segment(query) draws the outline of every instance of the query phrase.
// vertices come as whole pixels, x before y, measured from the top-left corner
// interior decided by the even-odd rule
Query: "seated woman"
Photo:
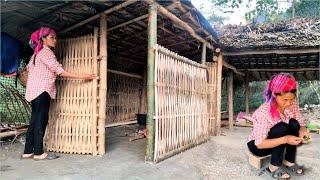
[[[251,153],[257,156],[265,156],[271,154],[271,161],[268,168],[265,170],[274,178],[289,179],[292,172],[295,175],[302,175],[304,171],[303,167],[296,164],[295,160],[297,144],[298,145],[305,142],[302,137],[306,137],[310,138],[310,135],[305,126],[305,124],[299,111],[298,103],[296,101],[296,92],[298,87],[297,83],[292,75],[285,73],[273,76],[267,86],[264,94],[266,102],[263,104],[254,112],[252,117],[253,121],[253,130],[248,139],[247,145]]]

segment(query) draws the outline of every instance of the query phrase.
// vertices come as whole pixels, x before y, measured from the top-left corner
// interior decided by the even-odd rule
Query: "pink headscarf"
[[[276,119],[280,118],[280,114],[278,110],[277,103],[276,103],[274,98],[271,93],[291,92],[289,91],[295,90],[299,87],[298,86],[293,76],[287,73],[282,73],[272,77],[267,86],[264,92],[264,96],[266,100],[266,102],[270,104],[271,108],[270,109],[271,116],[275,119]]]
[[[32,49],[34,49],[34,54],[37,55],[38,53],[43,47],[42,43],[41,38],[46,36],[52,33],[52,34],[56,34],[54,30],[50,28],[46,27],[40,27],[40,28],[31,34],[31,38],[30,39],[29,44]]]

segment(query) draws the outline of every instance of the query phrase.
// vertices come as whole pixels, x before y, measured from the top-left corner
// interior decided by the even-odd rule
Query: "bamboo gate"
[[[98,85],[97,80],[89,81],[70,79],[59,78],[57,81],[57,86],[59,90],[57,93],[57,99],[53,101],[50,109],[48,126],[46,134],[46,143],[48,151],[53,151],[67,153],[90,154],[97,155],[99,148],[97,141],[101,138],[98,134],[100,130],[97,115],[97,105]],[[59,40],[57,47],[57,57],[65,70],[77,73],[91,73],[98,74],[97,48],[98,36],[97,31],[94,32],[96,33],[76,38],[71,38]]]
[[[167,157],[182,151],[195,145],[208,140],[209,134],[209,122],[207,110],[207,69],[205,65],[199,64],[157,45],[155,47],[155,76],[154,80],[155,84],[155,138],[154,161],[157,162]]]

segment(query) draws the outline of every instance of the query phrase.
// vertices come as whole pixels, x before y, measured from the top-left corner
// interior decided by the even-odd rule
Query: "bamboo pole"
[[[249,114],[250,110],[249,109],[249,92],[250,94],[249,87],[249,79],[247,71],[245,74],[246,74],[245,79],[245,110],[246,114]]]
[[[216,113],[216,118],[217,116],[216,123],[216,135],[220,135],[221,131],[221,97],[222,79],[222,67],[223,63],[222,54],[220,53],[218,54],[217,63],[217,77],[216,75],[217,81],[217,90],[216,88],[217,95],[217,99],[216,104],[217,102]]]
[[[202,53],[201,60],[201,64],[205,64],[206,60],[206,45],[204,42],[202,45]]]
[[[105,131],[106,113],[106,109],[107,89],[107,19],[106,14],[102,13],[100,19],[100,52],[100,56],[99,54],[100,59],[100,63],[99,92],[99,106],[98,131],[98,151],[100,155],[106,154],[105,153]]]
[[[155,98],[154,85],[154,79],[155,57],[155,52],[153,48],[156,45],[157,41],[157,3],[153,3],[149,5],[148,10],[149,17],[148,18],[148,52],[147,73],[147,130],[148,132],[147,139],[146,155],[145,160],[148,161],[152,161],[154,160],[155,132],[154,112],[155,110],[155,101],[154,96]]]
[[[233,115],[234,117],[233,110],[233,73],[234,72],[230,71],[228,81],[228,109],[229,125],[229,129],[232,130],[233,130]]]

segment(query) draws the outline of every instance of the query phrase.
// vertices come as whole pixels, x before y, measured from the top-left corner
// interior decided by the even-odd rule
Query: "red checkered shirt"
[[[28,78],[26,88],[26,95],[25,93],[26,100],[30,102],[36,98],[42,93],[46,91],[50,96],[54,100],[56,96],[56,89],[55,84],[56,76],[60,74],[64,71],[61,64],[58,62],[56,57],[53,52],[49,47],[45,46],[44,46],[37,55],[35,59],[35,65],[34,62],[34,56],[32,56],[28,65],[27,64]]]
[[[267,138],[268,134],[268,133],[273,126],[280,122],[284,122],[288,124],[290,119],[293,118],[297,120],[299,122],[300,126],[305,126],[304,120],[303,119],[299,111],[299,107],[297,103],[295,103],[289,107],[285,109],[284,114],[280,114],[280,118],[276,120],[277,119],[272,119],[270,111],[270,107],[269,103],[264,103],[254,112],[252,116],[253,122],[253,130],[251,134],[250,134],[248,138],[248,142],[254,140],[255,140],[255,145],[256,145],[260,144],[263,140]]]

